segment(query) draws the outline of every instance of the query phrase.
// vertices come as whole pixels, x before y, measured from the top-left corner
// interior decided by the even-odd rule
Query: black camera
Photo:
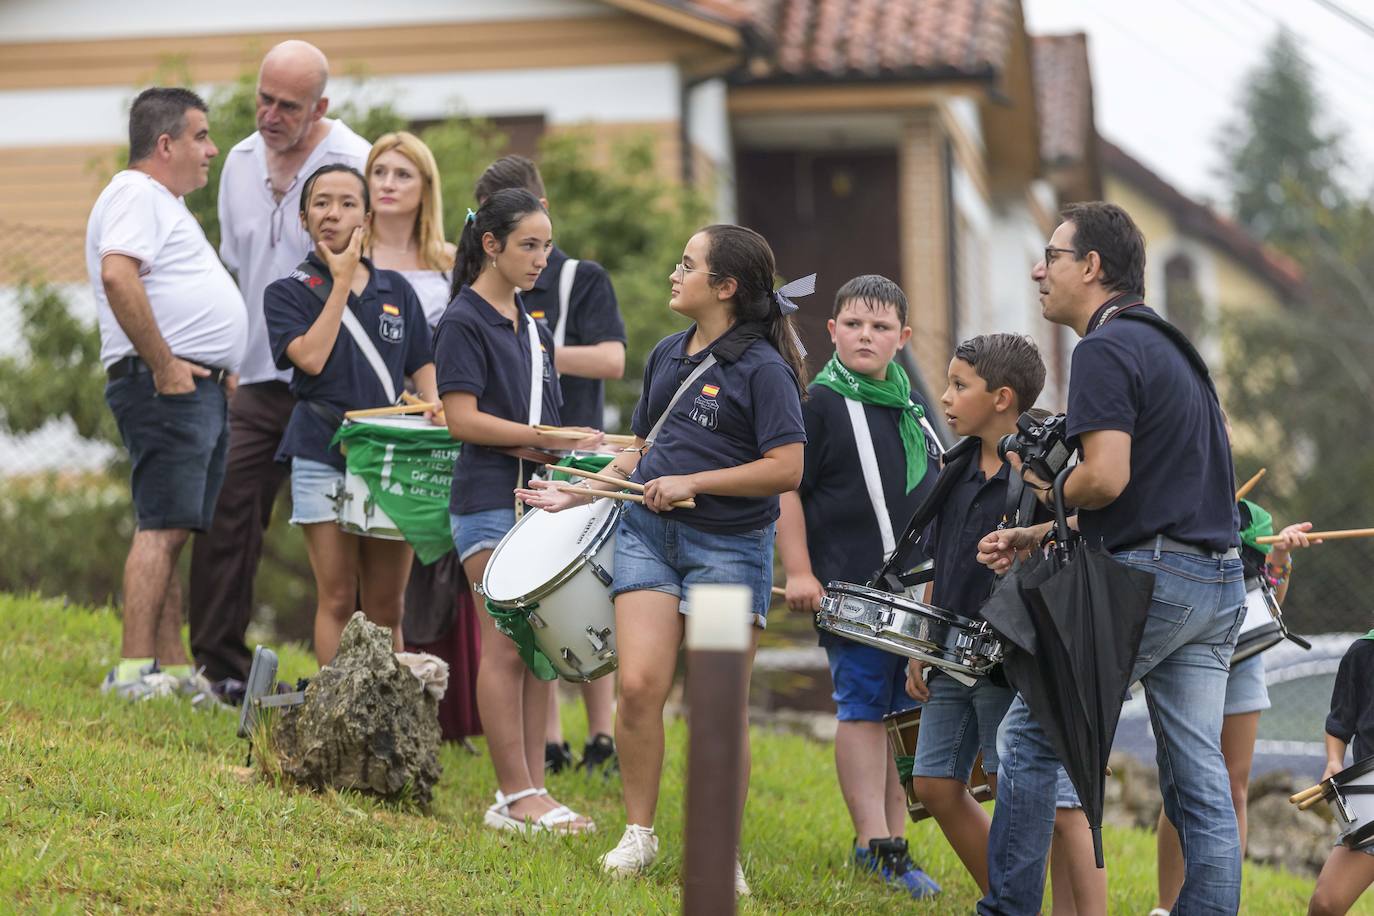
[[[1017,432],[1003,437],[999,440],[997,449],[999,457],[1006,461],[1007,453],[1014,452],[1020,456],[1023,465],[1047,483],[1051,483],[1066,466],[1073,452],[1068,443],[1065,428],[1066,417],[1062,414],[1039,417],[1029,411],[1021,414],[1017,422]]]

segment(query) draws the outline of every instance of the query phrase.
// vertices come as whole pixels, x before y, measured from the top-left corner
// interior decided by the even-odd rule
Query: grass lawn
[[[596,818],[601,831],[589,837],[521,839],[483,829],[480,817],[494,786],[488,762],[449,746],[442,755],[445,769],[430,816],[399,810],[356,796],[288,791],[236,778],[229,767],[243,763],[245,746],[234,738],[235,716],[195,711],[178,701],[126,704],[99,696],[97,684],[117,655],[119,627],[115,615],[37,599],[0,595],[0,908],[40,911],[279,912],[326,911],[649,913],[679,909],[685,732],[682,722],[670,723],[668,757],[658,824],[665,854],[646,880],[610,884],[597,874],[596,858],[618,839],[623,823],[617,783],[571,774],[554,778],[551,786],[561,799]],[[978,894],[931,821],[907,829],[916,857],[946,889],[943,896],[915,904],[850,871],[846,864],[851,829],[835,780],[830,749],[806,739],[755,731],[753,778],[743,841],[744,865],[755,895],[740,907],[745,912],[970,913]],[[1154,902],[1154,836],[1146,831],[1107,830],[1112,912],[1143,915]],[[1305,911],[1312,881],[1247,864],[1244,913],[1291,914]],[[307,675],[315,666],[307,652],[284,648],[282,677]],[[569,710],[570,740],[581,745],[580,708]]]

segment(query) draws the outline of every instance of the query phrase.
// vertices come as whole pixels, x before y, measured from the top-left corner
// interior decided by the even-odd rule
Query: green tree
[[[1290,35],[1280,33],[1247,83],[1240,118],[1222,142],[1233,211],[1255,236],[1287,254],[1303,271],[1307,288],[1299,300],[1272,311],[1250,306],[1229,310],[1223,328],[1227,406],[1237,427],[1236,464],[1244,475],[1263,465],[1270,471],[1256,496],[1282,524],[1309,518],[1320,528],[1367,527],[1371,508],[1360,496],[1374,490],[1374,370],[1368,357],[1374,338],[1374,209],[1340,182],[1343,155],[1338,132],[1324,127],[1325,116],[1306,61]],[[1290,600],[1298,631],[1365,628],[1368,614],[1361,598],[1374,549],[1370,542],[1346,542],[1302,553]]]

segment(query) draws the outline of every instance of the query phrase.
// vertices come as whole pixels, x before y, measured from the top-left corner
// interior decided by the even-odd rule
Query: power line
[[[1356,15],[1332,0],[1312,0],[1318,5],[1354,26],[1368,35],[1374,38],[1374,25]]]

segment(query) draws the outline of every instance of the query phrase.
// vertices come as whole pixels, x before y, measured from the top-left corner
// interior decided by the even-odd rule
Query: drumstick
[[[1267,468],[1261,468],[1236,491],[1235,498],[1237,502],[1244,498],[1257,484],[1260,480],[1267,472]]]
[[[1318,803],[1324,800],[1324,793],[1306,799],[1297,805],[1299,810],[1306,810],[1314,806]]]
[[[593,490],[583,487],[567,484],[556,484],[551,488],[583,495],[590,495],[594,498],[607,498],[640,503],[644,503],[644,497],[638,494],[599,490]],[[675,508],[697,508],[694,499],[685,499],[672,502],[671,506]]]
[[[427,403],[416,395],[404,390],[401,395],[401,399],[407,404],[412,405],[419,405]],[[438,415],[443,415],[444,409],[440,402],[434,412]]]
[[[1319,531],[1305,532],[1308,538],[1314,540],[1335,540],[1374,537],[1374,528],[1365,528],[1361,529],[1349,529],[1329,531]],[[1276,535],[1256,537],[1256,544],[1272,544],[1282,540],[1282,536]]]
[[[536,425],[534,428],[541,433],[555,438],[576,439],[587,438],[587,434],[575,429],[546,425]],[[634,446],[635,437],[631,435],[604,433],[603,438],[605,444],[626,448]]]
[[[419,413],[439,409],[439,404],[421,401],[417,403],[348,411],[343,415],[348,419],[356,419]]]
[[[1290,796],[1289,800],[1291,804],[1297,804],[1318,795],[1324,794],[1324,783],[1319,783]]]
[[[642,493],[645,485],[570,466],[553,466],[554,471],[614,485],[622,489],[629,489],[638,493]]]
[[[785,597],[785,588],[777,586],[772,586],[771,591],[772,595],[780,597]]]

